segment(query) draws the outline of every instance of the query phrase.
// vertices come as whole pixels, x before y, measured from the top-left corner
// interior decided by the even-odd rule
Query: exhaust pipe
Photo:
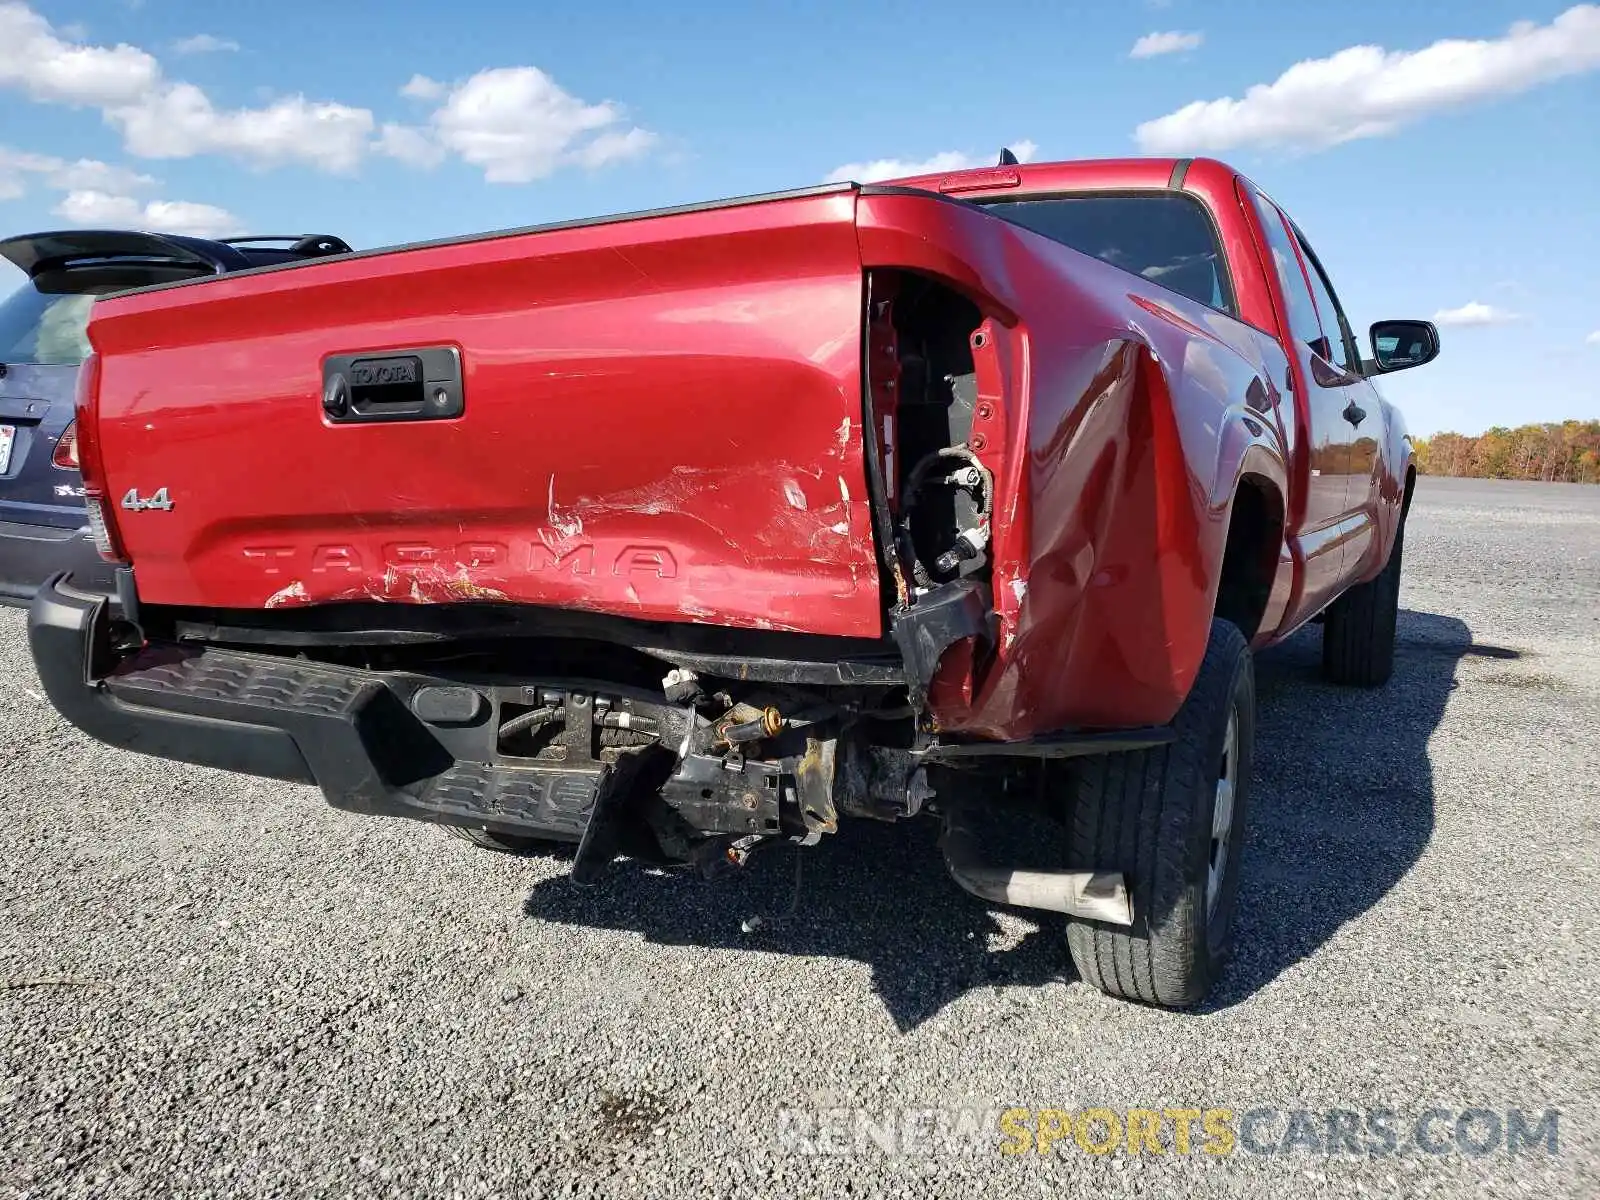
[[[966,808],[957,806],[948,813],[941,841],[947,868],[957,883],[970,894],[991,902],[1041,909],[1122,926],[1133,924],[1131,899],[1122,873],[1098,871],[1054,872],[1016,870],[985,863],[977,849],[977,838],[965,822]]]

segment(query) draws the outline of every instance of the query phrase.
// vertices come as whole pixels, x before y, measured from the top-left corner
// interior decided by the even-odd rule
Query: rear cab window
[[[1197,198],[1177,192],[1152,191],[1143,193],[1087,193],[977,202],[988,212],[1169,289],[1199,303],[1237,317],[1237,306],[1218,232],[1209,213]]]

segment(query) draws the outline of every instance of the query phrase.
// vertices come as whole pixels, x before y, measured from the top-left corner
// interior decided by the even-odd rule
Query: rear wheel
[[[1405,523],[1403,515],[1387,564],[1376,578],[1348,589],[1327,610],[1323,626],[1323,676],[1336,684],[1369,687],[1382,686],[1392,675],[1394,658]]]
[[[1073,869],[1122,870],[1133,900],[1135,926],[1124,928],[1073,919],[1068,925],[1068,944],[1075,967],[1085,981],[1113,996],[1174,1008],[1191,1006],[1203,999],[1231,952],[1245,814],[1250,786],[1255,714],[1252,659],[1244,635],[1231,622],[1214,619],[1205,657],[1190,693],[1174,721],[1176,740],[1165,746],[1085,760],[1075,769],[1071,841]]]

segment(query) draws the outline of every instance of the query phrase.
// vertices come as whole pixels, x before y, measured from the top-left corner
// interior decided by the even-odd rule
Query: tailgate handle
[[[349,424],[433,420],[459,417],[465,408],[460,355],[458,348],[436,346],[375,351],[330,356],[323,361],[322,409],[328,422]]]

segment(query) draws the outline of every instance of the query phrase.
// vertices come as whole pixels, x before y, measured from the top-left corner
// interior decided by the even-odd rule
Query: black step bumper
[[[577,761],[558,768],[506,765],[493,760],[492,705],[486,704],[475,719],[440,730],[412,712],[416,694],[436,681],[208,647],[153,645],[123,657],[113,651],[113,607],[107,597],[77,590],[58,574],[41,585],[30,607],[29,642],[36,669],[51,703],[77,728],[108,745],[162,758],[320,787],[328,802],[341,809],[572,841],[581,838],[594,803],[603,764]]]

